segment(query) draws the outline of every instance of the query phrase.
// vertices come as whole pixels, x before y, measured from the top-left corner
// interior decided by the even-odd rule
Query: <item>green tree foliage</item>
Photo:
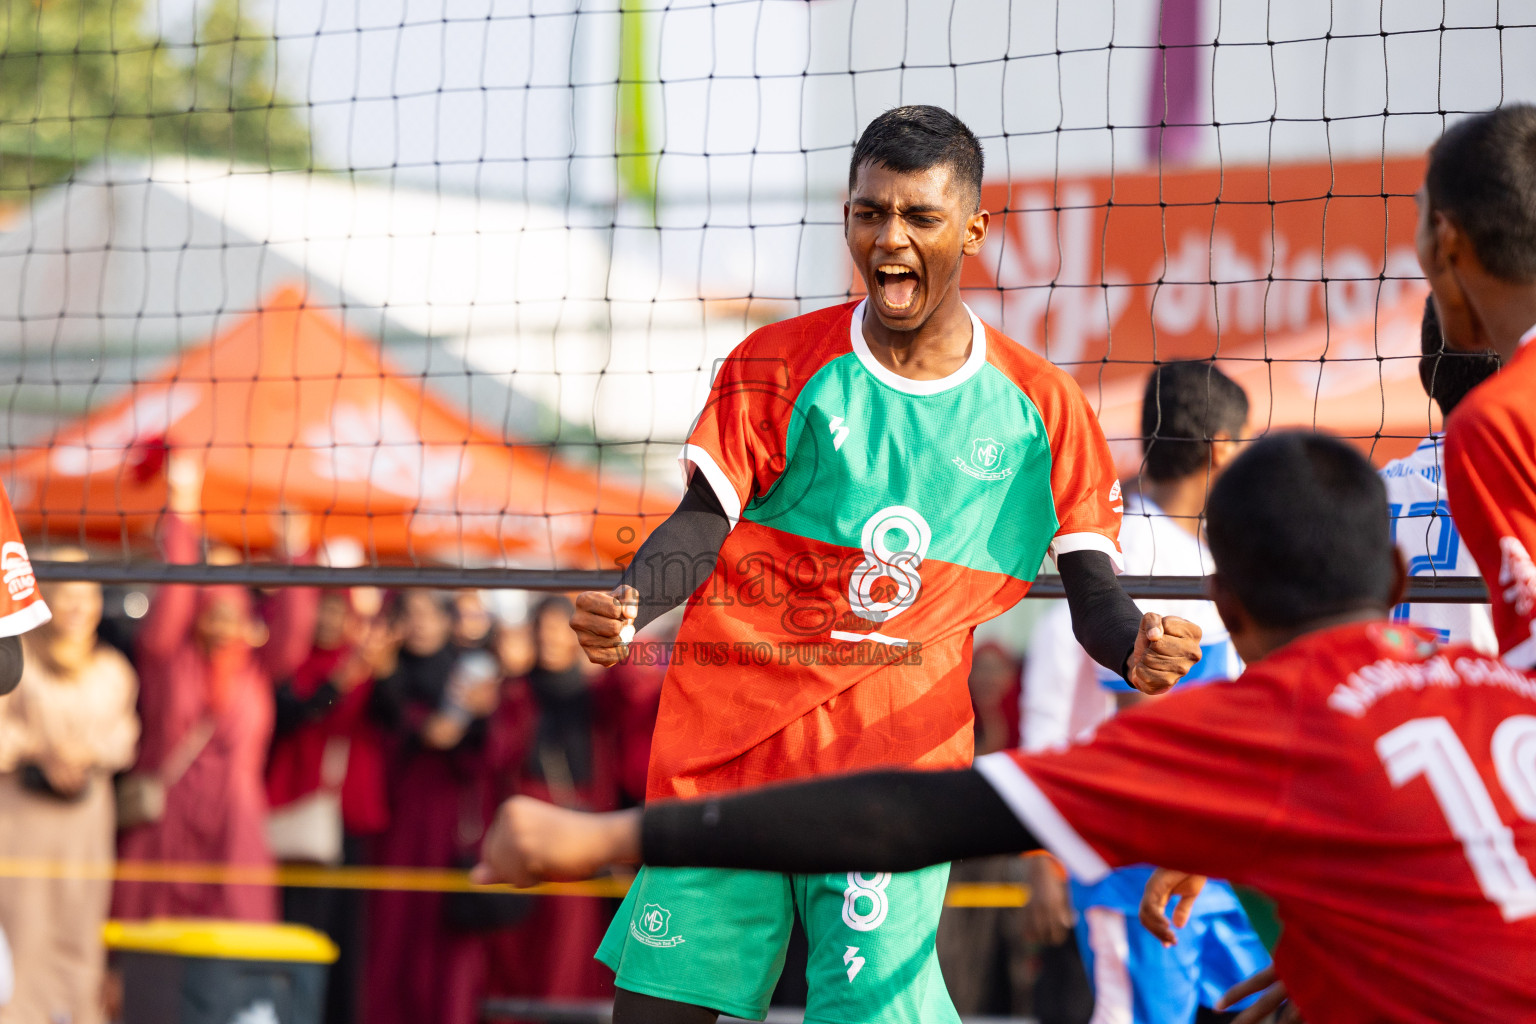
[[[63,179],[77,166],[109,154],[200,156],[280,169],[311,165],[310,139],[304,109],[281,96],[276,88],[274,43],[270,33],[241,12],[241,0],[198,0],[199,18],[191,41],[157,38],[141,0],[0,0],[0,192],[9,197]]]

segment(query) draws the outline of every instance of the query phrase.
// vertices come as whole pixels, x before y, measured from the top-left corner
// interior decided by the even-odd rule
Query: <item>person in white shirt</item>
[[[1025,750],[1036,752],[1068,743],[1072,738],[1097,725],[1115,710],[1114,699],[1099,685],[1092,661],[1072,635],[1069,604],[1063,600],[1051,602],[1051,606],[1036,622],[1031,631],[1023,673],[1021,719],[1021,744]]]
[[[1379,471],[1387,491],[1394,540],[1406,559],[1410,576],[1479,577],[1479,571],[1450,514],[1443,476],[1443,433],[1435,432],[1426,437],[1410,455],[1391,461]],[[1446,349],[1434,304],[1427,298],[1421,328],[1420,378],[1426,393],[1439,405],[1443,421],[1472,389],[1500,369],[1496,352],[1464,353]],[[1497,654],[1498,645],[1488,604],[1420,603],[1398,605],[1393,612],[1393,620],[1408,620],[1437,632],[1441,643],[1467,643],[1484,653]]]

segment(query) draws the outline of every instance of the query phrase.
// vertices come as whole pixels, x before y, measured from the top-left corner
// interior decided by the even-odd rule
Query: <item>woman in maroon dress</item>
[[[443,869],[462,866],[473,856],[483,834],[490,797],[486,792],[486,720],[499,700],[495,660],[482,650],[466,650],[453,643],[447,603],[431,591],[413,590],[398,594],[393,614],[401,644],[394,670],[375,682],[370,711],[386,733],[390,821],[379,841],[376,860],[382,865]],[[365,973],[363,1019],[373,1024],[472,1024],[479,1019],[485,964],[483,934],[450,926],[444,894],[433,892],[376,892],[370,904],[370,946]]]
[[[371,846],[388,822],[382,750],[377,728],[366,714],[380,665],[395,656],[389,625],[378,613],[382,595],[372,588],[327,591],[323,596],[312,650],[291,679],[277,685],[275,734],[267,769],[267,795],[274,811],[299,807],[325,789],[338,796],[341,832],[340,862],[350,866],[366,865]],[[330,970],[326,993],[325,1024],[354,1024],[367,945],[366,894],[357,890],[292,886],[282,893],[284,920],[313,927],[327,934],[338,945],[339,957]],[[285,851],[300,862],[311,862],[315,849]],[[275,855],[284,857],[280,834],[274,839]]]
[[[120,861],[215,863],[243,869],[273,866],[265,836],[266,803],[264,771],[274,716],[274,681],[291,675],[309,651],[319,594],[311,588],[282,587],[257,614],[249,590],[235,586],[164,585],[157,590],[135,641],[142,737],[136,771],[159,774],[166,785],[163,813],[156,819],[121,832]],[[191,916],[267,921],[278,919],[278,894],[271,885],[176,882],[122,882],[115,889],[113,913],[116,917]],[[202,475],[173,459],[170,510],[162,526],[161,543],[166,563],[185,564],[196,562],[201,544],[190,517],[198,511]]]

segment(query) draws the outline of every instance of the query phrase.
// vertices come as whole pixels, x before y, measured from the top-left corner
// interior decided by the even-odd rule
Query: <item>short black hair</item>
[[[1150,375],[1144,393],[1141,424],[1144,456],[1143,475],[1154,481],[1178,480],[1209,469],[1211,440],[1220,433],[1237,439],[1249,415],[1249,401],[1243,388],[1207,360],[1172,361],[1158,366]]]
[[[1461,352],[1446,346],[1433,299],[1430,295],[1426,300],[1421,325],[1421,357],[1419,361],[1419,377],[1426,394],[1437,402],[1443,417],[1447,417],[1466,395],[1500,368],[1498,353],[1488,350],[1473,352]]]
[[[1352,611],[1389,607],[1396,577],[1385,487],[1368,460],[1357,450],[1336,437],[1304,431],[1273,433],[1253,443],[1228,466],[1213,486],[1207,506],[1207,540],[1221,581],[1259,625],[1289,627]]]
[[[1452,125],[1431,148],[1424,188],[1432,211],[1443,213],[1466,233],[1481,264],[1491,274],[1506,281],[1526,283],[1536,280],[1536,105],[1514,104],[1474,115]]]
[[[970,208],[979,210],[984,167],[983,148],[974,133],[952,112],[930,105],[907,105],[888,110],[869,123],[855,146],[849,167],[849,191],[853,190],[860,167],[871,162],[901,173],[920,172],[942,165],[950,167],[952,183],[970,188]]]

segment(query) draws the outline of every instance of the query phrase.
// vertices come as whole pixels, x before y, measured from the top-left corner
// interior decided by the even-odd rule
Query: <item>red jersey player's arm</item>
[[[519,796],[503,805],[486,841],[476,880],[530,884],[533,880],[588,877],[604,865],[619,862],[815,873],[843,871],[905,871],[960,858],[1021,851],[1045,845],[1084,881],[1096,881],[1114,866],[1146,862],[1239,880],[1253,876],[1278,853],[1263,842],[1288,780],[1287,759],[1295,741],[1294,716],[1283,688],[1270,682],[1211,684],[1134,709],[1103,726],[1093,741],[1054,755],[993,754],[978,760],[976,768],[956,771],[884,771],[810,781],[697,800],[652,802],[646,808],[599,815],[570,811]]]
[[[644,864],[656,866],[704,866],[803,873],[908,871],[946,861],[1034,849],[1040,846],[987,781],[973,769],[945,771],[880,771],[763,788],[747,793],[699,800],[654,802],[646,807],[638,823],[639,848]]]
[[[611,863],[643,863],[653,866],[701,866],[805,873],[906,871],[950,860],[1031,849],[1038,845],[987,781],[973,769],[943,771],[883,771],[767,787],[748,792],[696,800],[651,802],[645,808],[596,815],[557,807],[520,796],[503,803],[489,831],[473,876],[477,882],[507,881],[515,885],[589,877]]]
[[[977,767],[997,788],[1023,823],[1082,880],[1093,882],[1115,867],[1142,862],[1237,880],[1253,877],[1276,853],[1269,830],[1285,797],[1296,740],[1296,715],[1292,688],[1259,670],[1251,670],[1237,681],[1191,688],[1131,709],[1099,727],[1090,743],[1040,755],[996,754],[978,760]]]
[[[1486,410],[1474,401],[1462,403],[1447,426],[1445,475],[1453,521],[1487,584],[1500,649],[1506,660],[1520,668],[1536,667],[1536,569],[1529,554],[1536,543],[1536,480],[1532,479],[1531,453],[1515,450],[1523,442],[1501,430],[1494,418],[1497,410]]]
[[[1056,754],[1033,756],[1015,752],[985,756],[973,770],[948,772],[876,772],[767,789],[701,801],[655,803],[647,808],[639,828],[644,863],[666,866],[713,866],[812,873],[855,869],[901,871],[953,859],[1046,847],[1086,882],[1100,879],[1111,867],[1150,862],[1226,877],[1241,877],[1272,856],[1263,841],[1288,775],[1285,754],[1292,744],[1292,713],[1283,687],[1267,682],[1211,684],[1138,708],[1102,726],[1093,741]]]

